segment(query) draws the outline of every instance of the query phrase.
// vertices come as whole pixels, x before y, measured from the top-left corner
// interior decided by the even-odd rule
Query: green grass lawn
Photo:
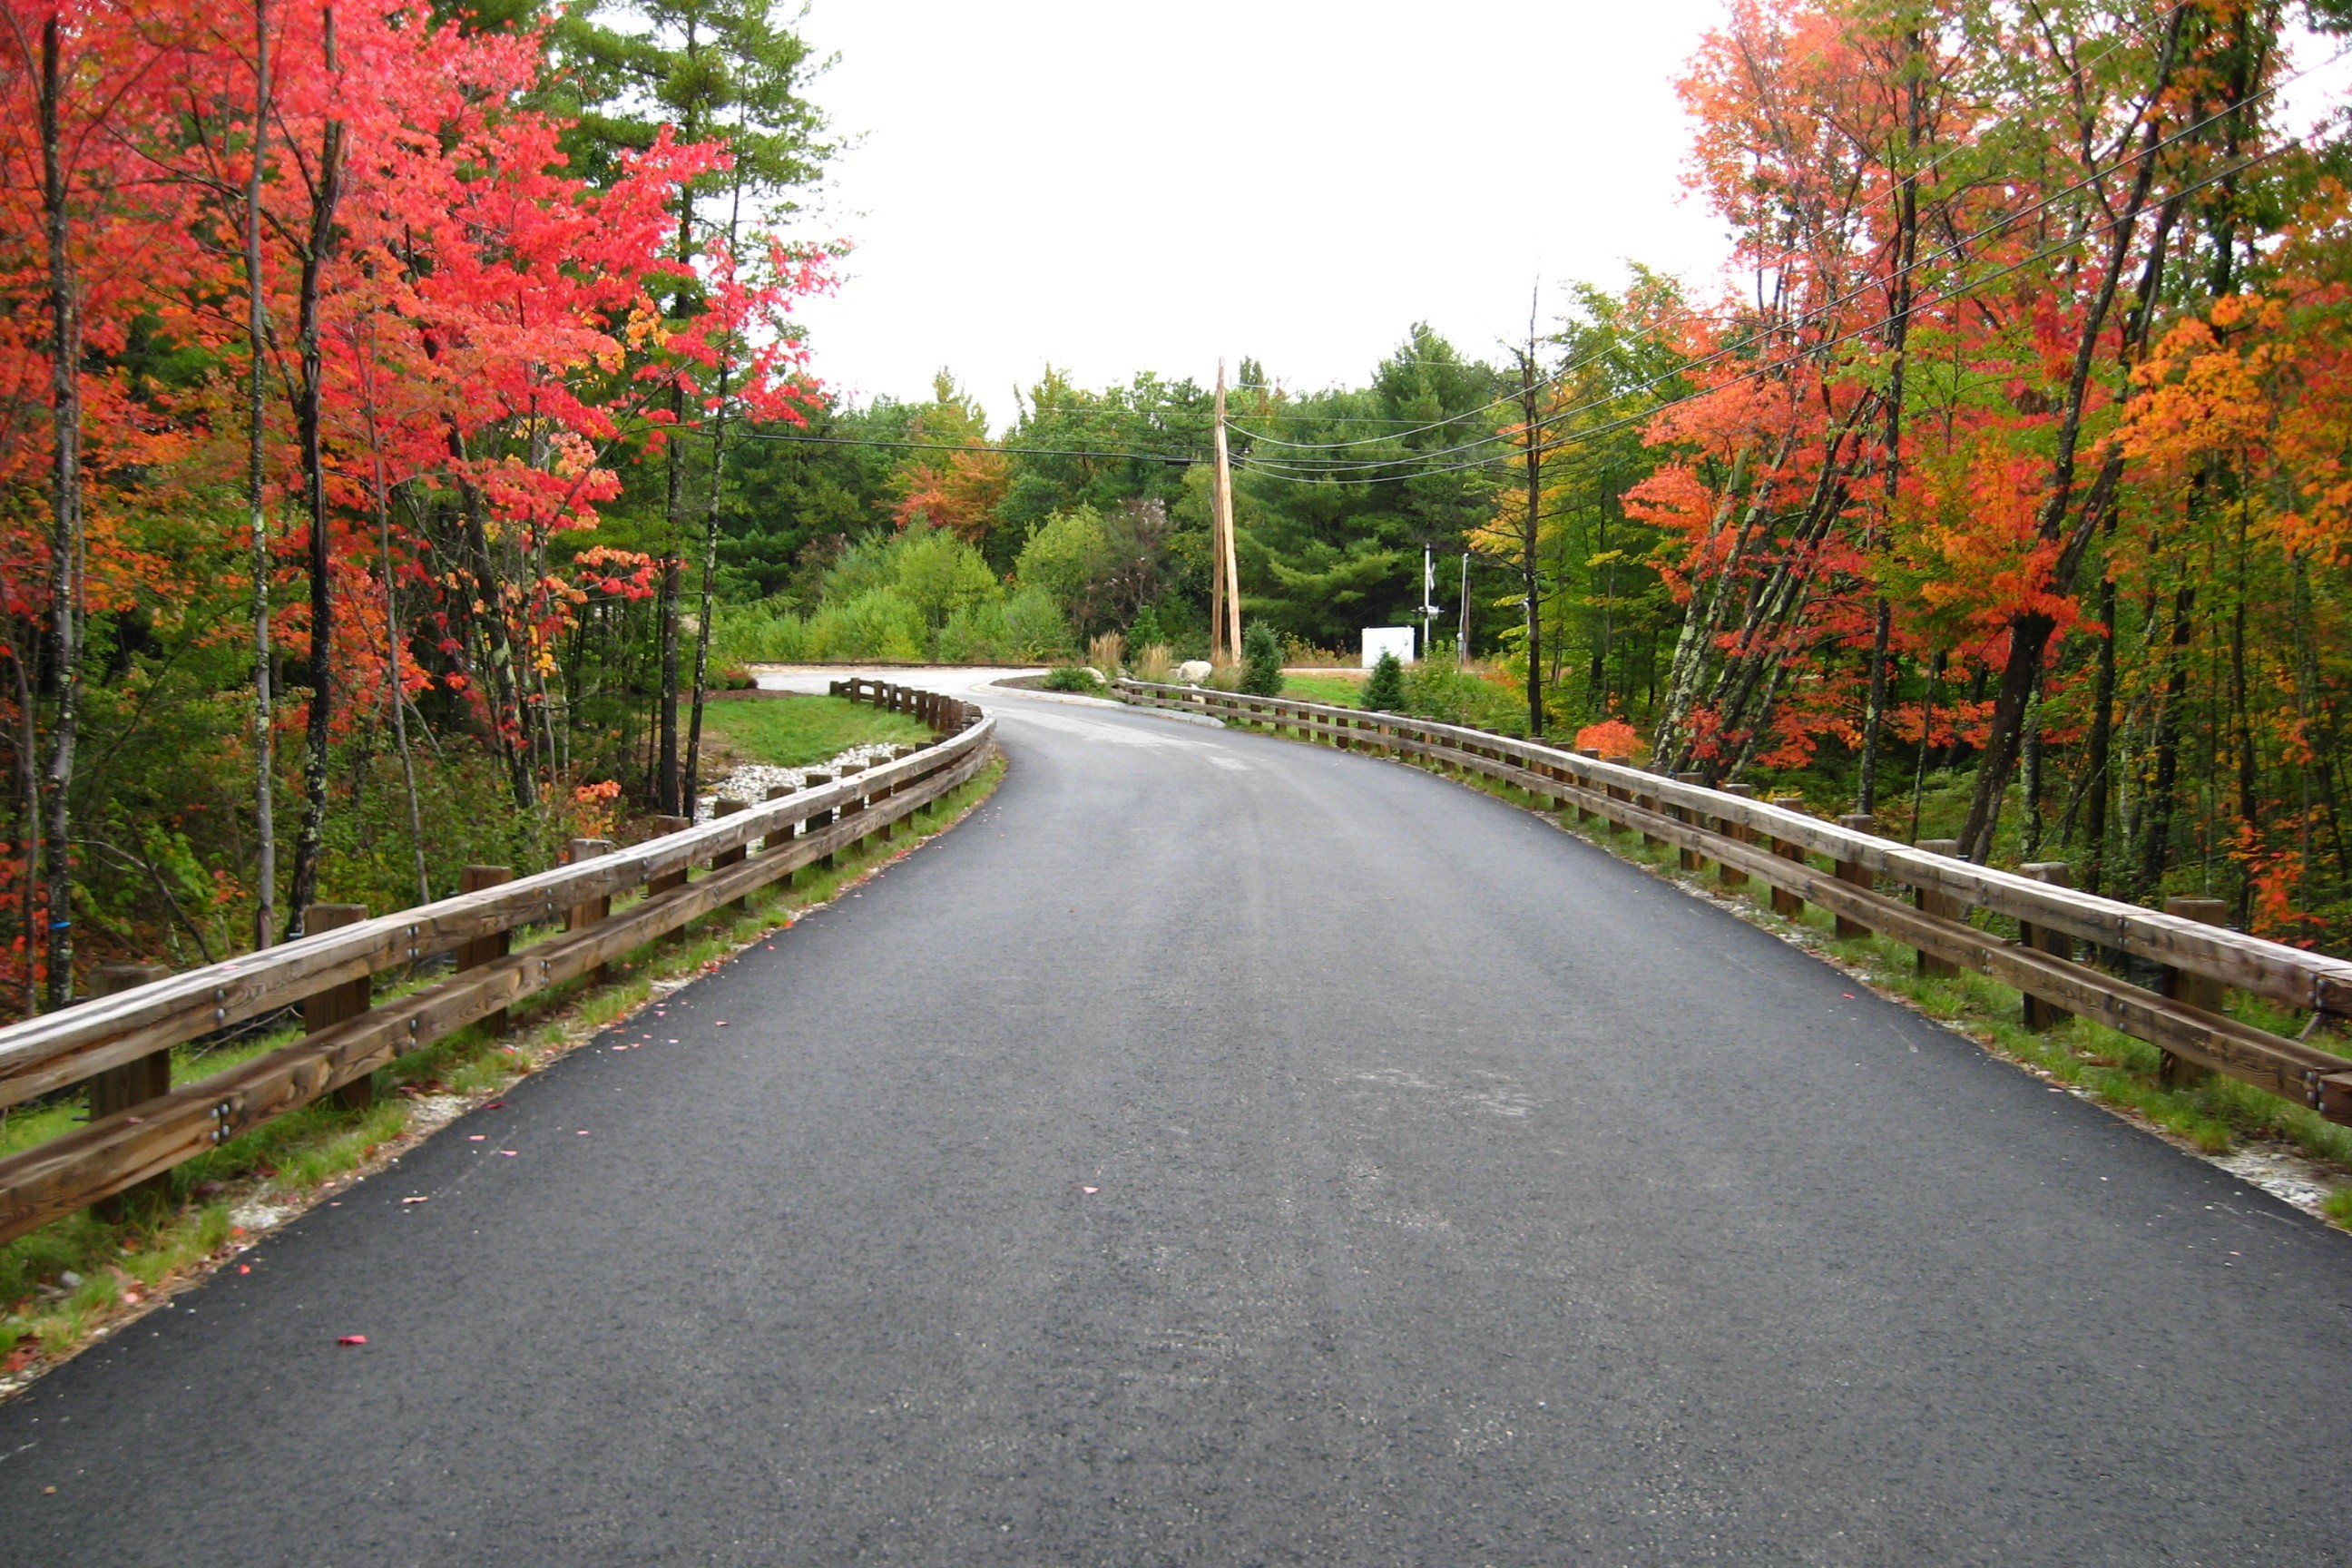
[[[1362,675],[1358,672],[1332,671],[1326,673],[1306,674],[1286,673],[1283,679],[1282,696],[1332,706],[1361,707]]]
[[[736,762],[797,767],[821,762],[858,744],[921,744],[932,737],[918,720],[829,695],[782,694],[710,701],[705,707],[706,745],[716,741],[715,750]]]

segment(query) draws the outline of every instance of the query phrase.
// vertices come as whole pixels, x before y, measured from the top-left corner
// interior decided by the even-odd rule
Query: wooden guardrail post
[[[511,932],[501,931],[471,939],[458,945],[454,953],[455,969],[459,972],[476,968],[507,956],[510,951]],[[460,869],[458,887],[460,894],[478,892],[513,880],[512,867],[497,865],[469,865]],[[509,1026],[508,1009],[501,1008],[481,1020],[481,1026],[491,1035],[503,1034]]]
[[[1719,886],[1727,890],[1744,888],[1748,880],[1748,874],[1727,862],[1719,862],[1718,867]],[[1727,837],[1742,843],[1753,842],[1752,834],[1745,826],[1728,817],[1717,817],[1716,826]],[[1727,783],[1720,792],[1737,798],[1753,800],[1756,795],[1751,785]]]
[[[2069,962],[2074,958],[2074,941],[2069,934],[2020,921],[2021,946]],[[2064,1025],[2074,1015],[2026,992],[2022,997],[2022,1023],[2029,1030],[2044,1031]],[[2070,865],[2063,862],[2038,862],[2021,865],[2019,874],[2058,888],[2072,888]]]
[[[1679,869],[1696,872],[1703,869],[1705,862],[1698,851],[1687,847],[1677,847],[1677,859]],[[1704,817],[1695,811],[1677,806],[1671,809],[1670,815],[1678,820],[1694,826],[1704,826]],[[1673,776],[1675,782],[1696,787],[1704,784],[1704,774],[1695,771],[1676,773]]]
[[[171,1053],[168,1047],[94,1075],[86,1081],[89,1120],[95,1121],[171,1092]],[[89,994],[92,998],[112,995],[168,976],[171,969],[163,964],[117,962],[100,964],[89,976]],[[131,1205],[151,1197],[168,1196],[169,1174],[157,1174],[100,1202],[98,1209],[101,1218],[117,1222],[125,1216]]]
[[[811,833],[831,826],[837,820],[837,813],[831,809],[814,814],[803,821],[801,832]],[[828,772],[814,772],[803,774],[803,784],[804,788],[814,788],[828,785],[834,782],[834,775]],[[830,870],[835,868],[835,857],[828,853],[814,863],[817,868]]]
[[[912,755],[916,748],[894,745],[885,759],[885,763],[896,763]],[[899,825],[898,820],[885,822],[879,830],[878,837],[885,841],[895,839]],[[898,794],[901,784],[894,783],[885,786],[874,799],[886,799]]]
[[[1631,800],[1631,792],[1620,784],[1612,783],[1606,786],[1606,793],[1611,798],[1622,802]],[[1619,754],[1604,757],[1601,760],[1607,765],[1622,769],[1631,768],[1631,755]],[[1608,832],[1612,836],[1620,830],[1621,825],[1613,820],[1609,820],[1604,825]]]
[[[1659,800],[1655,795],[1643,793],[1636,789],[1633,798],[1634,804],[1644,811],[1654,813],[1659,810]],[[1654,849],[1661,847],[1664,841],[1645,829],[1641,835],[1644,849]]]
[[[2169,999],[2215,1014],[2224,1012],[2226,990],[2221,982],[2167,964],[2162,971],[2162,994]],[[2222,900],[2198,897],[2168,897],[2164,906],[2164,913],[2216,926],[2226,926],[2228,907]],[[2158,1080],[2168,1088],[2190,1088],[2211,1078],[2211,1069],[2166,1050],[2161,1054]]]
[[[1595,815],[1591,808],[1580,802],[1576,806],[1576,820],[1580,824],[1590,822]],[[1577,748],[1575,754],[1589,760],[1601,760],[1601,752],[1596,748]]]
[[[690,867],[681,866],[674,870],[655,875],[647,879],[647,897],[655,897],[686,886],[689,879]],[[667,815],[651,817],[656,837],[690,829],[694,825],[690,817]]]
[[[714,853],[709,868],[715,873],[728,868],[743,863],[748,856],[748,845]],[[720,797],[714,801],[713,813],[714,818],[735,815],[750,809],[750,803],[731,797]],[[728,902],[726,908],[740,912],[747,909],[749,894]]]
[[[1860,858],[1841,858],[1836,863],[1836,879],[1868,891],[1874,889],[1874,878]],[[1875,834],[1875,817],[1868,814],[1845,814],[1838,818],[1839,826],[1855,834]],[[1859,938],[1872,934],[1869,927],[1843,914],[1835,916],[1835,935],[1841,939]]]
[[[762,853],[773,853],[786,847],[798,832],[799,825],[788,822],[779,828],[769,833],[763,840]],[[792,784],[772,785],[766,793],[766,800],[772,801],[795,793],[799,786]],[[779,879],[778,885],[788,889],[793,886],[794,873],[787,871]]]
[[[316,1035],[367,1012],[372,1001],[372,980],[363,975],[303,998],[302,1008],[305,1035]],[[305,936],[360,922],[369,917],[365,906],[355,904],[311,904],[304,911],[303,929]],[[346,1110],[364,1110],[373,1102],[373,1080],[371,1073],[334,1090],[334,1103]]]
[[[608,894],[568,907],[565,912],[564,929],[567,932],[579,931],[610,917],[613,898]],[[569,840],[565,858],[566,864],[576,865],[612,852],[616,846],[610,839],[580,837]],[[588,977],[589,984],[601,985],[609,982],[611,971],[610,963],[597,965]]]
[[[1958,900],[1922,884],[1914,889],[1915,905],[1921,912],[1963,921],[1967,916],[1967,906]],[[1953,978],[1958,973],[1958,966],[1949,961],[1937,958],[1923,948],[1916,951],[1917,972],[1925,977]],[[1923,852],[1948,858],[1958,858],[1960,847],[1958,839],[1918,840],[1914,847]]]
[[[1771,907],[1776,914],[1792,921],[1801,918],[1804,908],[1804,900],[1794,891],[1776,886],[1771,890]],[[1775,837],[1770,839],[1771,851],[1777,857],[1801,864],[1805,861],[1805,852],[1800,844]],[[1773,796],[1768,804],[1784,810],[1801,813],[1807,805],[1803,795]]]
[[[868,804],[868,798],[862,793],[845,801],[837,813],[836,822],[865,812]],[[851,763],[840,768],[840,778],[847,780],[866,772],[866,763]]]

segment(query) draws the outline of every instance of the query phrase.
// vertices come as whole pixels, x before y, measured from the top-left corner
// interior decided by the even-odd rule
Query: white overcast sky
[[[1467,354],[1488,357],[1525,331],[1531,288],[1541,279],[1545,317],[1555,317],[1570,280],[1619,286],[1629,258],[1703,283],[1717,275],[1726,249],[1720,226],[1683,192],[1689,126],[1672,86],[1724,0],[1470,0],[1407,5],[1390,0],[1197,0],[1183,5],[1122,0],[812,0],[802,31],[816,51],[840,59],[813,88],[838,133],[860,139],[835,164],[810,231],[855,242],[838,295],[806,306],[818,374],[852,396],[927,397],[933,372],[949,367],[1002,426],[1048,362],[1096,387],[1147,369],[1209,383],[1220,357],[1257,356],[1278,380],[1301,389],[1361,382],[1417,320],[1427,320]],[[2350,66],[2341,61],[2288,89],[2292,129],[2342,103]],[[2322,61],[2342,46],[2302,40],[2301,60]]]
[[[1546,316],[1556,313],[1562,279],[1622,282],[1624,258],[1704,277],[1720,263],[1719,226],[1681,195],[1686,126],[1671,82],[1720,9],[1720,0],[1459,0],[1448,5],[1296,0],[1199,0],[1184,5],[1095,0],[814,0],[801,28],[816,51],[841,57],[813,92],[839,132],[863,138],[834,168],[817,228],[856,242],[838,296],[805,307],[819,374],[852,395],[926,396],[934,370],[950,367],[1002,426],[1048,362],[1097,386],[1146,369],[1210,382],[1219,359],[1254,355],[1295,387],[1358,382],[1420,319],[1475,356],[1525,331],[1531,286],[1543,279]]]

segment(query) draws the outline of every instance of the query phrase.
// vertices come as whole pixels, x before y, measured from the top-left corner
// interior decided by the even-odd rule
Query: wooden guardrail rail
[[[994,721],[974,704],[878,680],[835,682],[835,694],[920,718],[939,737],[930,743],[840,779],[758,803],[728,803],[720,815],[621,849],[601,840],[574,840],[570,863],[527,878],[503,879],[503,868],[472,868],[474,889],[390,915],[318,929],[291,942],[113,992],[0,1030],[0,1108],[90,1081],[93,1116],[86,1125],[0,1161],[0,1242],[132,1187],[244,1131],[329,1093],[363,1084],[383,1064],[549,987],[590,973],[706,913],[876,835],[974,776],[992,753]],[[195,1082],[169,1085],[172,1047],[300,1002],[311,1030],[300,1040]],[[370,1006],[370,977],[446,952],[457,955],[455,974],[404,996]],[[562,926],[562,933],[509,953],[509,933],[529,924]],[[643,888],[648,896],[615,915],[613,897]],[[121,1084],[134,1078],[143,1089],[126,1102]]]
[[[1873,835],[1852,817],[1832,824],[1779,803],[1650,773],[1618,760],[1398,714],[1122,679],[1113,689],[1129,700],[1321,738],[1339,747],[1406,756],[1482,774],[1681,850],[1686,866],[1713,860],[1726,881],[1750,878],[1772,891],[1775,909],[1792,915],[1810,900],[1836,917],[1841,936],[1874,931],[1916,948],[1925,965],[1970,969],[2018,989],[2027,999],[2026,1022],[2040,1028],[2076,1013],[2160,1047],[2168,1079],[2218,1070],[2352,1125],[2352,1059],[2225,1016],[2221,992],[2236,988],[2321,1019],[2352,1020],[2352,963],[2225,928],[2210,900],[2178,900],[2163,913],[2068,888],[2062,866],[2006,872]],[[2153,991],[2074,956],[2077,941],[2160,964],[2165,986]],[[2021,928],[2014,940],[1969,923],[1971,909],[2010,917]],[[1911,903],[1879,890],[1884,880],[1909,890]]]

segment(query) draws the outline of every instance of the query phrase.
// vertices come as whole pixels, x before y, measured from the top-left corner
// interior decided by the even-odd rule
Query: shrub
[[[1100,694],[1104,689],[1087,668],[1075,666],[1058,666],[1050,670],[1041,682],[1045,689],[1094,695]]]
[[[1130,664],[1130,672],[1136,679],[1162,685],[1169,680],[1173,662],[1167,643],[1156,641],[1139,647]]]
[[[1404,699],[1402,667],[1393,651],[1383,651],[1362,688],[1361,703],[1367,710],[1397,712],[1402,709]]]
[[[1024,586],[1007,600],[1004,606],[1005,644],[1000,657],[1017,661],[1034,660],[1063,653],[1072,647],[1068,625],[1058,604],[1044,589]]]
[[[1016,579],[1022,586],[1045,590],[1060,607],[1075,606],[1103,566],[1108,541],[1099,517],[1091,507],[1081,506],[1072,510],[1054,513],[1030,532],[1016,563]]]
[[[1244,637],[1244,665],[1239,689],[1249,694],[1264,696],[1278,696],[1283,687],[1282,666],[1283,649],[1272,630],[1261,622],[1248,626]]]
[[[1598,723],[1582,727],[1576,732],[1575,746],[1580,750],[1593,750],[1603,757],[1624,756],[1638,760],[1644,751],[1640,737],[1631,725],[1622,720],[1612,718]]]
[[[1449,723],[1517,735],[1525,733],[1526,710],[1512,693],[1447,661],[1433,658],[1416,665],[1404,679],[1404,712]]]
[[[823,605],[810,622],[814,656],[830,660],[872,658],[913,662],[926,658],[929,638],[921,610],[890,588],[870,588],[842,604]]]
[[[1117,679],[1126,662],[1126,640],[1118,632],[1108,632],[1093,637],[1088,644],[1088,664],[1108,679]]]

